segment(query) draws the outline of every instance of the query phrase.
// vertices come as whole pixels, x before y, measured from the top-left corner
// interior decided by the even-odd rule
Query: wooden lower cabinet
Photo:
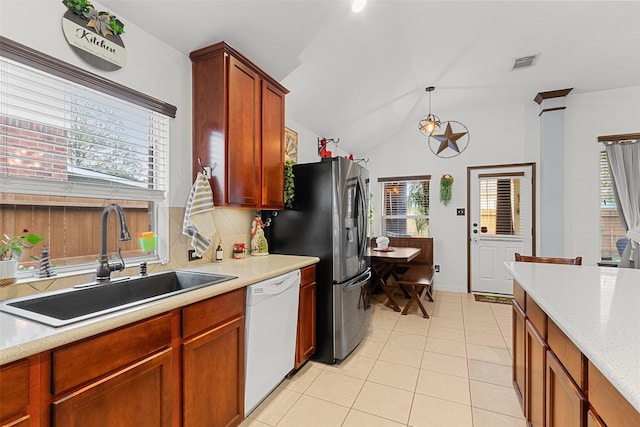
[[[545,381],[546,353],[548,349],[545,341],[533,324],[527,318],[526,323],[525,347],[526,349],[526,372],[525,376],[526,392],[526,414],[530,426],[535,427],[541,427],[545,426]]]
[[[52,425],[70,427],[99,426],[121,426],[144,427],[171,426],[172,420],[172,350],[168,349],[126,368],[68,395],[62,396],[52,403]]]
[[[583,427],[585,423],[587,401],[578,387],[574,382],[558,360],[551,351],[547,351],[546,360],[546,427]]]
[[[525,381],[526,370],[525,357],[526,359],[525,342],[526,329],[525,318],[525,313],[518,303],[514,300],[512,304],[512,326],[513,348],[513,385],[523,411],[526,413],[526,379]]]
[[[3,426],[25,426],[29,425],[29,401],[30,367],[30,360],[24,359],[9,364],[0,368],[0,424]]]
[[[315,266],[310,266],[301,270],[301,285],[299,299],[299,306],[297,332],[295,363],[294,368],[299,369],[315,353],[316,345],[316,293]]]
[[[244,317],[240,317],[195,337],[185,341],[183,345],[183,427],[218,426],[236,426],[244,419]]]
[[[587,427],[606,427],[606,426],[598,416],[593,412],[592,408],[591,407],[587,412]]]

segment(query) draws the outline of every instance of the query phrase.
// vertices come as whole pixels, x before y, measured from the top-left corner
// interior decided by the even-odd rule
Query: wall
[[[191,185],[191,63],[188,57],[130,23],[125,16],[118,16],[125,24],[125,33],[122,37],[127,53],[127,64],[118,71],[107,72],[91,67],[77,56],[67,43],[61,28],[62,17],[68,9],[59,1],[45,1],[1,0],[0,5],[0,35],[22,44],[176,106],[178,115],[170,122],[169,172],[169,190],[167,196],[167,214],[169,221],[170,264],[163,268],[177,268],[187,265],[187,252],[190,240],[181,234],[184,209]],[[214,214],[218,230],[223,230],[225,257],[230,257],[232,244],[236,241],[249,242],[251,220],[256,211],[224,208],[216,210]],[[56,280],[38,280],[18,286],[3,287],[0,291],[0,299],[18,296],[66,287],[91,280],[91,274],[58,279]],[[91,1],[98,10],[109,10],[98,2]],[[211,249],[201,262],[211,262]],[[156,265],[149,268],[151,272],[162,267]],[[123,274],[136,274],[136,271],[128,272]]]
[[[363,155],[371,159],[368,165],[372,178],[374,217],[374,233],[380,233],[380,187],[376,182],[379,177],[431,174],[432,180],[430,203],[430,234],[434,239],[434,263],[442,266],[437,278],[437,288],[465,292],[467,288],[466,247],[467,243],[466,218],[455,216],[455,207],[467,207],[466,170],[468,166],[490,165],[539,161],[539,107],[532,101],[536,94],[531,94],[531,102],[472,111],[438,112],[442,120],[452,119],[464,123],[471,133],[468,149],[460,155],[450,159],[437,158],[429,149],[425,137],[412,127]],[[640,86],[585,94],[569,94],[565,118],[565,203],[564,232],[565,256],[583,256],[584,265],[595,265],[600,259],[599,174],[599,154],[601,146],[597,142],[597,136],[640,132]],[[446,207],[439,202],[439,178],[445,172],[455,177],[452,202]],[[545,207],[537,205],[537,218]]]

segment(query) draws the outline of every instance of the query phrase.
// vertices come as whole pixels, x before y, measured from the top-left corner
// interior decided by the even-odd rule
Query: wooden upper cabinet
[[[289,91],[245,57],[223,42],[191,52],[193,87],[193,179],[201,169],[199,161],[212,169],[211,183],[215,205],[263,208],[284,208],[284,141],[285,95]]]

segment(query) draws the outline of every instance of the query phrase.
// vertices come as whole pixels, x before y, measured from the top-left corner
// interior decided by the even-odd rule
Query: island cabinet
[[[513,321],[513,383],[516,394],[520,399],[529,426],[564,427],[587,427],[606,426],[611,427],[640,426],[640,414],[631,405],[582,353],[579,349],[549,317],[537,303],[518,283],[514,280]]]
[[[236,426],[244,419],[244,318],[245,296],[243,288],[186,307],[182,310],[183,350],[183,427],[218,426]]]
[[[191,52],[193,95],[193,178],[204,166],[211,168],[211,184],[215,205],[228,206],[280,209],[284,207],[284,138],[285,96],[289,91],[240,53],[225,43],[219,43]]]
[[[299,369],[315,353],[316,345],[316,282],[315,265],[301,269],[301,285],[299,299],[299,305],[298,318],[295,362],[294,369]]]

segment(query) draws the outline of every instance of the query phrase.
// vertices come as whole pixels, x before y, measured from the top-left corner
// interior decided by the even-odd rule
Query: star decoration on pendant
[[[430,136],[440,142],[440,145],[438,149],[436,154],[439,154],[447,148],[450,148],[456,152],[460,154],[460,149],[457,141],[462,137],[468,133],[466,132],[460,132],[454,133],[451,127],[451,123],[447,121],[447,125],[444,133],[440,135],[432,135]]]

